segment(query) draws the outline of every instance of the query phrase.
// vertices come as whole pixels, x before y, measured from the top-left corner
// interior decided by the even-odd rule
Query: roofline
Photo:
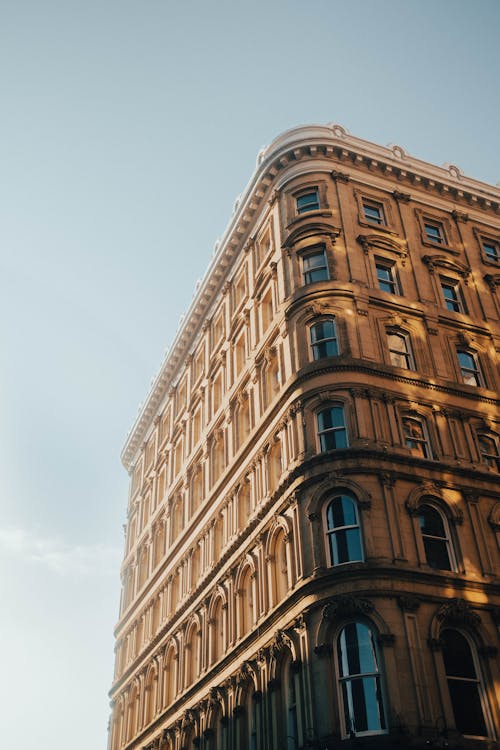
[[[305,125],[286,130],[275,138],[270,145],[259,152],[255,169],[244,191],[235,203],[234,211],[220,241],[216,244],[206,272],[201,281],[171,345],[165,355],[159,370],[128,434],[121,455],[122,462],[128,472],[132,468],[135,458],[170,387],[175,380],[180,365],[185,359],[193,336],[197,331],[223,283],[238,248],[245,243],[251,222],[257,211],[262,209],[264,197],[268,196],[278,173],[286,164],[280,164],[286,153],[302,147],[326,146],[348,156],[358,154],[371,161],[372,165],[387,164],[406,173],[413,172],[430,181],[448,186],[452,190],[476,196],[485,207],[497,207],[500,202],[500,188],[465,176],[460,168],[455,165],[437,166],[411,156],[401,146],[393,145],[384,147],[351,135],[340,125],[334,123],[325,125]]]

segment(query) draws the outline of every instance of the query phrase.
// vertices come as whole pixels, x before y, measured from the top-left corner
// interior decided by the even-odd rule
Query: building
[[[259,155],[258,164],[124,447],[122,459],[131,477],[119,620],[116,629],[116,669],[111,694],[110,750],[297,750],[301,748],[498,747],[500,675],[498,656],[500,616],[500,476],[497,354],[500,346],[500,190],[468,178],[456,166],[437,167],[413,158],[398,146],[381,147],[348,135],[341,126],[304,126],[284,133]]]

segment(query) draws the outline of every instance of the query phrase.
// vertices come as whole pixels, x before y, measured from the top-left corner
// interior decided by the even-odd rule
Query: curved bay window
[[[484,689],[479,674],[479,670],[470,645],[466,637],[456,630],[448,629],[441,632],[441,640],[443,644],[443,658],[449,695],[455,720],[456,728],[464,735],[484,737],[488,735],[485,714],[486,703]]]
[[[310,328],[310,338],[313,356],[313,360],[319,360],[326,357],[337,356],[339,352],[336,327],[335,318],[331,317],[314,324]]]
[[[345,448],[348,446],[347,432],[345,423],[344,406],[337,405],[324,409],[317,413],[317,421],[320,450],[323,452],[334,449]]]
[[[346,495],[341,495],[335,498],[326,506],[326,532],[329,555],[329,563],[333,566],[355,561],[362,561],[363,557],[360,528],[357,505],[354,499]]]
[[[419,509],[418,514],[418,518],[425,554],[426,562],[431,568],[441,570],[455,570],[448,526],[446,520],[438,510],[432,506],[428,505],[422,505]]]
[[[337,640],[337,657],[344,736],[382,733],[386,731],[386,725],[381,686],[381,675],[374,633],[365,623],[353,622],[346,625],[341,631]]]

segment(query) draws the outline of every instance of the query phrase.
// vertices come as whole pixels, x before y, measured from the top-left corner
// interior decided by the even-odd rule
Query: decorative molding
[[[440,622],[470,626],[477,626],[481,620],[478,614],[474,612],[470,604],[464,600],[459,598],[454,598],[442,605],[436,613],[436,617]]]

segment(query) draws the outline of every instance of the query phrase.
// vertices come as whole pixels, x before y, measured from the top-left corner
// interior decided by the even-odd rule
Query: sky
[[[40,750],[67,750],[69,734],[72,750],[105,750],[113,665],[113,628],[117,619],[128,477],[120,462],[120,451],[195,289],[229,220],[235,201],[254,171],[258,151],[285,129],[306,123],[339,123],[354,135],[382,144],[398,144],[415,156],[436,164],[455,163],[469,176],[494,184],[500,181],[500,159],[498,147],[500,3],[496,0],[257,0],[30,0],[0,0],[0,322],[2,363],[0,369],[0,736],[5,748],[28,734]]]

